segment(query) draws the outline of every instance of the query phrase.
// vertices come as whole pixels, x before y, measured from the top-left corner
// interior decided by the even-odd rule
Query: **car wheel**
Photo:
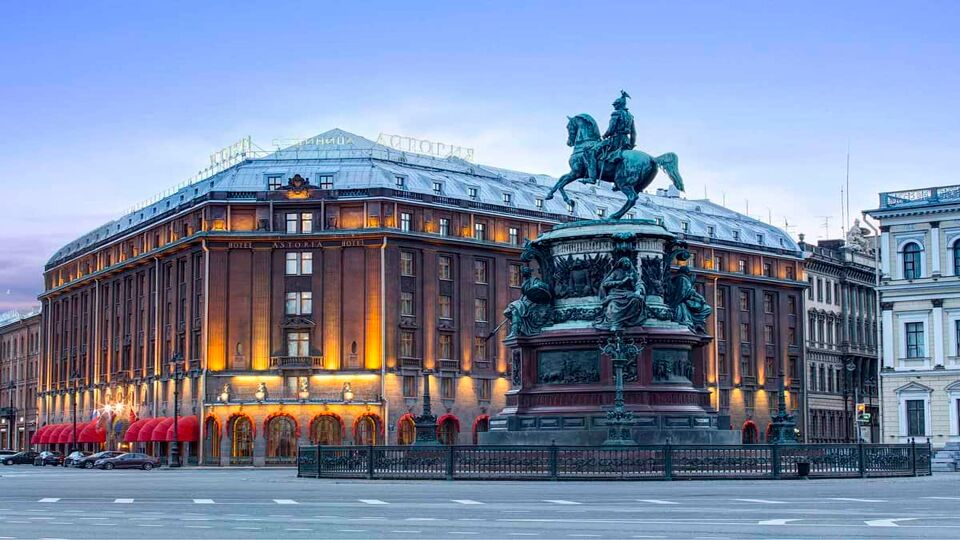
[[[114,468],[114,464],[112,463],[108,463],[104,465],[104,468],[107,470],[113,470]]]
[[[94,466],[94,464],[90,462],[88,462],[84,464],[84,468],[88,469],[92,469]]]
[[[148,471],[152,469],[153,468],[153,464],[149,463],[145,463],[142,467],[143,470]]]
[[[4,464],[8,466],[13,465],[13,461],[11,460],[7,460],[3,462],[5,463]]]

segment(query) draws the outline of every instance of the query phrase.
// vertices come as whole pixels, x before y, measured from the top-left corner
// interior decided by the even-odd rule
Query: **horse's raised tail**
[[[674,186],[680,191],[684,191],[684,184],[678,168],[678,160],[677,155],[671,152],[655,157],[654,160],[670,177]]]

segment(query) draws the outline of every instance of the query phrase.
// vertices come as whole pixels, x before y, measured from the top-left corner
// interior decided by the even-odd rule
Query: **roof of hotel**
[[[298,173],[316,186],[318,176],[333,176],[335,190],[377,188],[396,189],[396,176],[405,178],[404,191],[434,195],[434,182],[442,183],[442,196],[458,199],[470,199],[487,204],[538,211],[587,219],[596,219],[600,210],[609,216],[623,205],[624,196],[613,191],[609,185],[591,186],[578,183],[565,188],[576,203],[572,215],[560,196],[542,202],[542,207],[537,207],[537,199],[543,199],[557,179],[547,175],[526,173],[471,163],[456,157],[441,158],[397,150],[339,129],[334,129],[271,153],[247,158],[220,172],[184,186],[85,235],[58,250],[47,264],[56,264],[104,241],[134,230],[172,209],[213,192],[254,193],[268,190],[268,177],[280,176],[283,182]],[[781,250],[800,257],[799,246],[788,234],[774,226],[738,213],[706,200],[684,199],[672,188],[655,195],[643,194],[632,211],[636,218],[660,218],[668,231],[737,244],[748,248]],[[504,203],[504,192],[511,194],[509,206]],[[470,188],[477,189],[477,197],[471,197]]]
[[[40,306],[23,310],[13,310],[6,312],[0,314],[0,329],[10,325],[35,316],[41,314],[41,309]]]

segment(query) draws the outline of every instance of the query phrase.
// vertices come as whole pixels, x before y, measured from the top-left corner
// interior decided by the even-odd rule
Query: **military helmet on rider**
[[[621,94],[612,104],[614,108],[618,110],[627,108],[627,99],[631,97],[630,95],[623,90],[621,90]]]

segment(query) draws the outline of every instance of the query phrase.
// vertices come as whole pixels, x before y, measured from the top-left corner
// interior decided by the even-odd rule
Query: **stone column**
[[[932,361],[932,366],[940,365],[944,365],[945,361],[944,356],[943,312],[942,303],[943,305],[943,299],[936,299],[932,301],[933,307],[933,330],[932,334],[934,339]]]
[[[881,305],[882,313],[882,324],[883,354],[882,363],[883,369],[894,369],[895,365],[896,352],[894,349],[894,332],[896,331],[893,320],[893,307],[892,303],[885,303]]]

